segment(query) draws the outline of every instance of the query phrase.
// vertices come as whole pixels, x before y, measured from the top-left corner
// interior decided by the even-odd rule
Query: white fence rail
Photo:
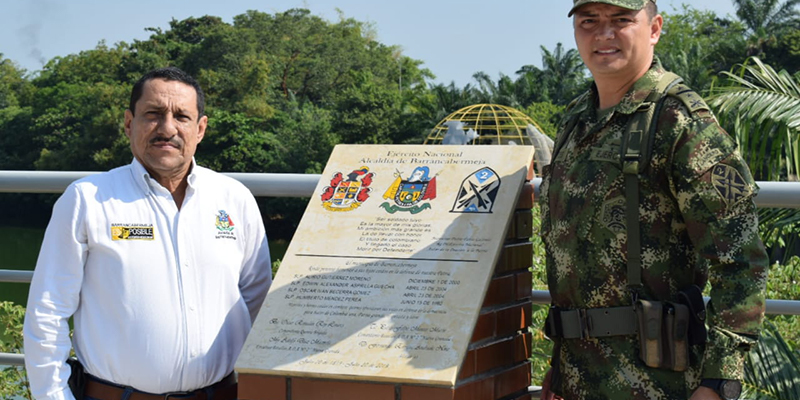
[[[311,197],[322,175],[315,174],[236,173],[225,173],[229,176],[242,182],[256,197]],[[0,193],[61,193],[73,181],[98,172],[74,171],[65,172],[53,171],[0,171]],[[757,206],[763,208],[800,208],[800,182],[758,182],[760,190],[755,200]],[[800,315],[800,301],[769,299],[766,304],[767,314]],[[29,283],[33,275],[33,271],[0,270],[0,282],[8,282]],[[0,353],[0,365],[24,365],[24,355],[20,354]],[[533,290],[532,295],[533,302],[539,304],[550,304],[549,292]],[[537,177],[532,184],[537,195],[540,181]]]

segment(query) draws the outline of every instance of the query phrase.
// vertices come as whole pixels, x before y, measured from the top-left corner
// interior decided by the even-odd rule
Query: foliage
[[[800,355],[789,345],[784,341],[776,327],[772,323],[767,323],[758,345],[749,354],[745,362],[745,379],[743,383],[743,389],[742,398],[757,400],[791,400],[800,399]]]
[[[758,35],[762,35],[766,33],[779,34],[784,32],[787,28],[796,27],[800,24],[800,13],[797,9],[800,0],[733,0],[737,15],[747,26],[750,32]]]
[[[24,307],[15,304],[12,302],[4,301],[0,303],[0,352],[5,353],[23,354],[23,342],[22,327],[25,311]],[[29,385],[26,372],[23,367],[13,366],[9,366],[0,371],[0,398],[9,399],[16,397],[27,398],[25,399],[32,400],[29,390]]]
[[[723,85],[713,89],[710,105],[716,107],[721,121],[733,135],[756,180],[781,180],[798,181],[800,168],[800,82],[784,70],[778,72],[757,58],[752,58],[728,72],[722,73],[728,79]],[[761,223],[761,233],[767,245],[777,245],[783,248],[794,249],[800,243],[797,239],[800,231],[800,209],[763,209],[759,211]]]
[[[800,300],[800,257],[794,256],[786,263],[777,263],[771,266],[766,291],[766,297],[770,299]],[[769,315],[768,320],[776,326],[786,340],[792,347],[800,349],[800,317],[796,316],[776,315]]]
[[[531,104],[522,111],[532,118],[536,122],[546,135],[553,139],[556,137],[560,122],[563,116],[566,106],[561,106],[546,102],[536,102]]]
[[[656,53],[660,58],[665,68],[681,76],[688,85],[698,92],[703,92],[711,86],[714,77],[718,71],[727,70],[745,57],[745,42],[744,33],[746,28],[742,23],[721,18],[711,11],[700,10],[684,4],[681,11],[675,14],[664,12],[664,29],[659,42],[656,47]]]
[[[534,304],[532,311],[532,324],[530,328],[533,336],[532,345],[532,381],[535,385],[539,385],[544,379],[545,374],[550,367],[550,357],[552,353],[553,343],[545,337],[542,329],[549,310],[548,305],[538,304]],[[531,268],[533,279],[533,290],[548,290],[546,282],[545,255],[545,251],[544,244],[541,238],[539,230],[541,225],[541,218],[538,205],[534,205],[532,212],[532,224],[534,232],[531,238],[533,253],[532,267]]]
[[[717,108],[721,121],[733,126],[736,140],[757,178],[773,180],[790,180],[797,181],[800,168],[800,83],[784,70],[778,72],[757,58],[753,58],[729,72],[722,72],[728,79],[725,85],[715,88],[710,104]]]

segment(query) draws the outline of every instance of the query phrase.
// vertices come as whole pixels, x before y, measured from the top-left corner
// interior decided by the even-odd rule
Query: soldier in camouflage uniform
[[[634,294],[627,286],[627,256],[626,195],[620,148],[629,121],[666,72],[653,54],[663,23],[653,0],[573,1],[574,27],[579,53],[596,80],[589,91],[569,105],[552,164],[544,169],[539,200],[542,214],[542,234],[547,252],[547,278],[554,308],[570,310],[632,306],[636,297],[657,301],[674,301],[679,291],[693,284],[703,288],[710,279],[712,290],[707,312],[708,338],[706,343],[690,347],[688,369],[683,372],[648,367],[640,360],[638,335],[555,339],[552,367],[545,380],[542,398],[591,399],[721,399],[720,392],[710,387],[743,378],[743,358],[757,339],[765,308],[764,291],[768,270],[768,258],[758,234],[757,217],[753,200],[758,188],[734,143],[698,95],[690,103],[668,96],[654,119],[656,126],[646,172],[639,175],[639,197],[641,288]]]

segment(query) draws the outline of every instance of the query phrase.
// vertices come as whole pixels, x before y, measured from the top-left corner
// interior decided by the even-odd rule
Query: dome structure
[[[454,112],[438,123],[431,131],[425,140],[423,144],[504,144],[531,145],[535,144],[533,136],[537,133],[541,134],[542,130],[534,120],[517,109],[497,104],[476,104],[465,107]],[[530,132],[534,129],[539,132]]]

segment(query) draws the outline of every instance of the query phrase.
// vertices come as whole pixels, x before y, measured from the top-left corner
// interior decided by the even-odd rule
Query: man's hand
[[[699,386],[691,396],[690,400],[722,400],[718,394],[713,390],[709,388],[704,386]]]
[[[552,369],[549,369],[546,374],[543,381],[542,386],[542,392],[541,390],[540,400],[564,400],[560,397],[551,392],[550,387]]]

